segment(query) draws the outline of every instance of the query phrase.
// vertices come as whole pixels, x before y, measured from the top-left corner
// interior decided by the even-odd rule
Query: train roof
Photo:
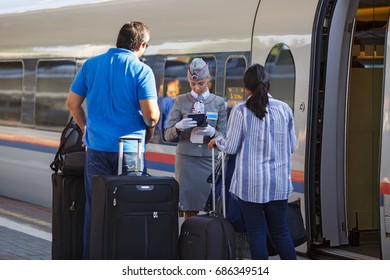
[[[151,30],[150,47],[147,54],[154,54],[196,52],[250,50],[250,39],[255,15],[259,0],[247,0],[243,3],[235,0],[199,0],[195,1],[189,0],[116,0],[100,3],[88,4],[25,12],[0,15],[0,57],[8,56],[8,57],[43,53],[54,56],[68,52],[70,56],[88,56],[101,52],[109,47],[114,46],[119,29],[127,21],[135,20],[144,22]]]

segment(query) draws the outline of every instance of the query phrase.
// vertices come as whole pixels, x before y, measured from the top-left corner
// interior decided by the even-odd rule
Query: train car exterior
[[[297,248],[299,252],[313,256],[326,254],[338,258],[373,259],[390,259],[390,153],[389,72],[385,70],[390,63],[387,38],[390,4],[382,1],[350,0],[295,1],[277,0],[250,0],[240,3],[234,0],[164,1],[149,0],[135,1],[114,0],[101,3],[77,5],[15,13],[0,13],[0,182],[0,194],[51,208],[50,164],[58,146],[59,134],[70,116],[65,104],[70,83],[86,58],[104,52],[114,45],[118,28],[126,21],[137,20],[145,22],[151,30],[150,46],[143,59],[154,71],[161,105],[166,96],[169,82],[176,81],[182,93],[187,91],[186,66],[193,57],[202,57],[208,62],[213,79],[210,87],[213,92],[225,98],[228,109],[245,99],[242,80],[246,67],[253,63],[265,64],[271,75],[271,95],[288,103],[294,112],[298,146],[293,158],[292,176],[294,187],[293,199],[300,199],[309,241]],[[162,115],[152,142],[147,145],[147,167],[152,175],[174,175],[175,145],[164,140],[162,132],[166,115]]]

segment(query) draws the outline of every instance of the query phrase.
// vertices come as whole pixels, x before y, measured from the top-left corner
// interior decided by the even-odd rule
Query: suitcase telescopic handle
[[[222,203],[223,217],[226,218],[226,203],[225,180],[225,154],[223,151],[221,155],[222,159],[222,166],[221,170],[222,174],[222,186],[221,191]]]
[[[222,212],[223,217],[226,218],[226,203],[225,182],[225,153],[221,151],[221,175],[222,179],[221,192]],[[216,190],[215,192],[216,184],[215,163],[215,148],[213,148],[212,151],[212,200],[213,210],[216,214]]]
[[[124,141],[129,140],[137,141],[138,142],[137,149],[137,163],[136,170],[141,171],[142,156],[143,138],[144,137],[132,135],[127,135],[125,136],[121,136],[119,139],[119,146],[118,165],[118,175],[122,174],[123,163],[124,145]]]

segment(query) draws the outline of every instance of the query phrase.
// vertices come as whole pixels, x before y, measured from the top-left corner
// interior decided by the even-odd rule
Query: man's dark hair
[[[150,33],[148,27],[141,22],[133,21],[124,24],[120,30],[118,36],[117,40],[116,47],[119,48],[127,49],[131,51],[136,51],[143,42],[147,43],[150,37]]]

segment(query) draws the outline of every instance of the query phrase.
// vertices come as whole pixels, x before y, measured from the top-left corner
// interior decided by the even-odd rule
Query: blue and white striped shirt
[[[237,154],[235,170],[231,181],[230,192],[243,200],[258,203],[266,203],[270,201],[288,199],[293,189],[291,178],[291,160],[292,154],[295,150],[297,141],[295,133],[293,114],[291,108],[285,103],[275,99],[269,94],[269,103],[267,107],[267,112],[262,120],[257,117],[245,106],[245,102],[241,103],[234,107],[228,122],[227,137],[219,136],[216,139],[216,144],[219,149],[229,154]]]

